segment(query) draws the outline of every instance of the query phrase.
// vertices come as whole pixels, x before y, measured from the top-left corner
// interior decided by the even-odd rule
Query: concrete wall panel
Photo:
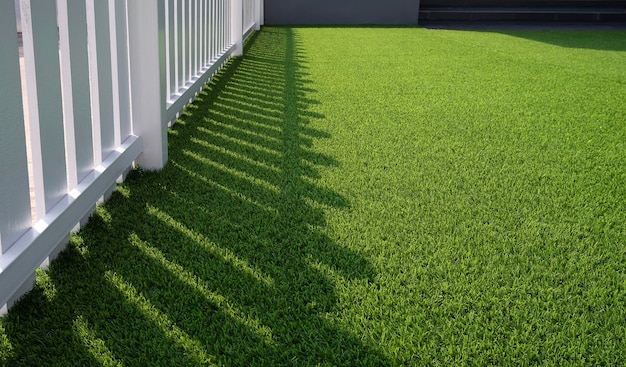
[[[265,24],[271,25],[322,24],[355,24],[417,25],[419,10],[419,0],[265,0]]]

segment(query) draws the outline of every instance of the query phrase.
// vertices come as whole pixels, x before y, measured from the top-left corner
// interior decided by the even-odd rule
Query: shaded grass
[[[483,32],[437,31],[409,28],[266,28],[250,42],[245,57],[230,62],[170,132],[170,162],[161,173],[134,171],[109,202],[101,208],[47,273],[40,272],[36,288],[0,322],[0,360],[10,365],[512,365],[618,365],[626,359],[626,171],[626,34],[622,32]]]

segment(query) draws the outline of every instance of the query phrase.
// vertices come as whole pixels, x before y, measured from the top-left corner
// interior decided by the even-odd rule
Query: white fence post
[[[165,38],[165,0],[147,1],[128,1],[129,48],[133,128],[135,134],[142,137],[143,143],[143,152],[138,159],[139,165],[146,169],[161,169],[168,160],[167,143],[167,126],[165,106],[166,97]]]
[[[230,28],[231,36],[231,43],[235,44],[234,50],[232,56],[239,56],[243,55],[243,7],[242,0],[231,0],[230,3],[231,9],[230,13],[231,17],[229,20],[231,23],[231,30]]]

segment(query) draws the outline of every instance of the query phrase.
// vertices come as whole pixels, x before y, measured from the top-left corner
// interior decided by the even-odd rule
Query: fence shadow
[[[248,44],[245,57],[233,60],[220,72],[170,132],[170,162],[161,173],[134,171],[106,205],[98,209],[96,214],[47,273],[40,273],[37,287],[0,322],[0,339],[10,350],[4,362],[14,365],[34,365],[43,358],[49,365],[197,365],[212,364],[236,366],[271,365],[363,365],[382,366],[391,364],[375,346],[364,345],[357,336],[330,321],[330,315],[339,311],[334,280],[344,278],[370,282],[376,274],[371,264],[358,254],[338,244],[324,233],[326,208],[345,209],[351,204],[341,195],[317,183],[320,167],[339,164],[336,160],[313,150],[315,140],[331,138],[326,132],[308,126],[309,119],[324,118],[309,109],[318,102],[308,97],[314,87],[307,78],[306,61],[301,54],[298,37],[291,28],[269,28],[254,36]]]

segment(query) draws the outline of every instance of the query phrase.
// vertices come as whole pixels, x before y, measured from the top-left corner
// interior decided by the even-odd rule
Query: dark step
[[[421,8],[419,14],[419,21],[516,21],[567,22],[617,22],[626,21],[626,9],[614,8],[463,8]]]
[[[423,8],[470,7],[503,7],[526,8],[617,8],[626,8],[626,0],[421,0],[420,6]]]

